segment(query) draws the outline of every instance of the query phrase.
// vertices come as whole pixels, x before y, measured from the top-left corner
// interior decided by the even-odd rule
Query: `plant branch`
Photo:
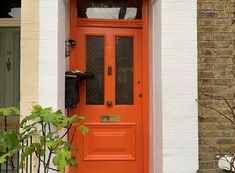
[[[228,117],[221,112],[216,109],[213,107],[209,107],[205,105],[205,108],[210,109],[216,112],[220,115],[225,118],[230,122],[231,122],[231,123],[234,127],[234,123],[233,120]]]
[[[211,148],[216,151],[219,152],[220,155],[224,158],[225,158],[225,159],[230,165],[230,170],[231,172],[233,168],[235,171],[234,160],[235,162],[235,157],[233,153],[229,152],[227,153],[231,153],[230,154],[232,157],[231,161],[229,161],[225,154],[221,151],[222,150],[218,148],[207,143],[206,141],[202,140],[203,142],[204,143]]]
[[[4,125],[5,123],[4,127],[6,129],[4,129],[6,133],[7,129],[7,125],[8,127],[7,120],[7,116],[5,116],[4,119]]]
[[[36,156],[39,160],[39,168],[38,166],[39,170],[38,168],[39,173],[40,173],[40,162],[44,163],[42,162],[45,162],[40,158],[41,157],[36,154]],[[45,168],[47,168],[54,171],[58,171],[60,170],[49,167],[49,164],[48,167]]]
[[[70,129],[71,129],[72,125],[72,123],[68,128],[64,134],[65,135],[63,135],[59,138],[62,139],[68,134]]]
[[[38,166],[37,173],[40,173],[40,169],[41,165],[40,167],[41,160],[40,155],[36,154],[38,153],[36,151],[35,154],[38,159]]]
[[[49,148],[48,148],[50,152],[49,153],[47,162],[46,167],[49,168],[49,166],[50,162],[53,149]],[[48,168],[47,173],[48,173],[49,169]]]
[[[43,145],[44,143],[44,148],[45,156],[43,158],[44,172],[46,171],[46,151],[45,144],[45,140],[44,138]],[[45,138],[46,134],[45,130],[46,130],[42,121],[41,122],[42,134]]]
[[[223,100],[225,102],[229,109],[232,115],[234,122],[235,120],[235,113],[231,105],[225,97],[221,96],[215,96],[212,94],[203,94],[206,96],[213,97],[219,100]]]
[[[54,168],[48,167],[48,169],[58,172],[61,170],[59,170]]]
[[[74,129],[71,141],[70,142],[71,145],[73,142],[76,131],[76,127],[74,127]]]
[[[234,120],[235,122],[235,115],[234,111],[232,107],[228,101],[228,100],[221,96],[219,97],[222,98],[226,103],[230,110],[230,111],[232,114]]]

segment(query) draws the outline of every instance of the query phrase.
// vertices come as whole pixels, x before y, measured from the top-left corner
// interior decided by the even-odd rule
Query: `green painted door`
[[[5,107],[14,106],[19,107],[20,99],[20,29],[18,28],[0,28],[0,107]]]

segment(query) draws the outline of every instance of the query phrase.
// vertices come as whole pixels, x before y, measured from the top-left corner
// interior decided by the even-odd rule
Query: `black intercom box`
[[[76,107],[79,102],[80,97],[79,91],[79,87],[82,81],[86,79],[92,78],[94,75],[88,72],[67,71],[65,74],[65,107],[68,108],[76,108]]]

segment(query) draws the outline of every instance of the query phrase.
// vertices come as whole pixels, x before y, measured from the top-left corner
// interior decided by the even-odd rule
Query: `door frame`
[[[21,24],[21,20],[14,19],[8,18],[1,18],[0,21],[0,27],[19,27],[20,29]]]
[[[149,119],[150,113],[150,105],[149,98],[150,98],[149,94],[150,86],[149,79],[150,75],[149,60],[149,21],[150,23],[149,14],[149,4],[150,4],[149,0],[142,0],[142,38],[143,44],[142,42],[143,48],[143,135],[143,141],[144,139],[143,145],[144,149],[143,151],[144,157],[144,161],[143,165],[144,173],[150,173],[149,165],[150,161],[149,162],[150,156],[149,151],[150,137],[149,139],[150,127]],[[77,9],[76,4],[77,6],[77,0],[70,0],[70,39],[76,40],[77,38],[77,15],[76,13]],[[71,64],[75,64],[74,60],[76,60],[77,54],[76,48],[72,48],[70,59],[70,68],[72,67]],[[113,25],[111,21],[110,25]],[[114,25],[116,23],[114,22],[113,22]]]

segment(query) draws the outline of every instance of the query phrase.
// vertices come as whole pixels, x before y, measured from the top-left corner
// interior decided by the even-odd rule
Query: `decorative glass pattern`
[[[93,105],[103,105],[104,103],[104,37],[102,36],[87,36],[86,39],[86,71],[91,73],[95,75],[94,78],[88,79],[86,83],[86,104]]]
[[[121,105],[128,105],[133,104],[133,37],[116,37],[116,104]]]
[[[107,19],[107,16],[113,16],[113,19],[142,19],[142,0],[77,0],[77,17],[80,18],[100,18]],[[135,17],[130,17],[130,12],[131,14],[134,12],[129,9],[130,8],[136,8]],[[92,11],[92,7],[94,10],[94,16],[90,15],[88,11]],[[111,11],[115,8],[118,8],[118,13],[116,16],[116,13]],[[102,13],[98,10],[101,10],[103,14],[100,14]],[[103,8],[102,10],[100,9]],[[125,16],[126,14],[126,18]]]
[[[20,19],[21,5],[21,0],[0,0],[0,18],[11,18]]]

